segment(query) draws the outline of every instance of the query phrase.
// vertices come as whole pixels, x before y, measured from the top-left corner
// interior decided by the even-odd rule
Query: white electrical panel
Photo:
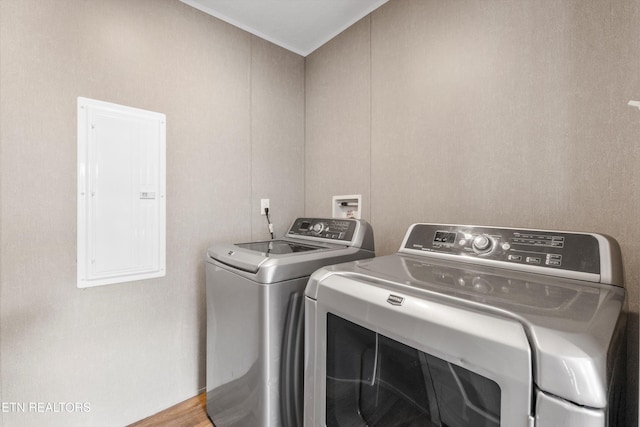
[[[361,215],[362,195],[345,195],[343,196],[333,196],[332,201],[332,216],[335,218],[346,218],[361,219]]]
[[[78,168],[77,259],[78,287],[82,288],[165,276],[166,262],[166,191],[165,186],[166,156],[166,119],[164,114],[157,113],[80,97],[78,101]]]

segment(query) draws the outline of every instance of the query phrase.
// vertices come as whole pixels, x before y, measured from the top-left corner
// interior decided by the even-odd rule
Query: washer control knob
[[[314,233],[319,234],[324,230],[325,226],[323,223],[320,222],[313,225],[312,230]]]
[[[493,242],[492,241],[488,236],[484,235],[478,235],[473,241],[472,246],[474,250],[480,253],[484,253],[490,251],[492,247]]]

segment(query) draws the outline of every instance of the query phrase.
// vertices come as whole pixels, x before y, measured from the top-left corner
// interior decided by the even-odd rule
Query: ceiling
[[[300,55],[306,56],[356,22],[389,0],[179,0],[184,3]]]

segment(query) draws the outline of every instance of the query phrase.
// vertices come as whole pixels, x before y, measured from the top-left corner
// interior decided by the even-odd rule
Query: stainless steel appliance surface
[[[349,219],[297,218],[283,239],[233,244],[214,244],[208,249],[206,259],[207,343],[206,366],[207,413],[217,427],[297,427],[302,425],[304,302],[303,292],[310,274],[322,266],[374,257],[374,241],[372,228],[365,220]]]
[[[312,275],[305,292],[305,383],[304,427],[351,426],[548,427],[610,427],[623,425],[622,393],[625,355],[624,334],[625,326],[623,277],[619,246],[614,239],[600,234],[442,224],[415,224],[409,228],[399,251],[392,255],[321,268]]]

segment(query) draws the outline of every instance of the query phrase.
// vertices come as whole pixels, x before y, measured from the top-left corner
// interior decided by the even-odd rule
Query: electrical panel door
[[[166,220],[165,167],[165,157],[166,119],[164,114],[78,97],[78,287],[88,287],[165,276],[165,224]]]

